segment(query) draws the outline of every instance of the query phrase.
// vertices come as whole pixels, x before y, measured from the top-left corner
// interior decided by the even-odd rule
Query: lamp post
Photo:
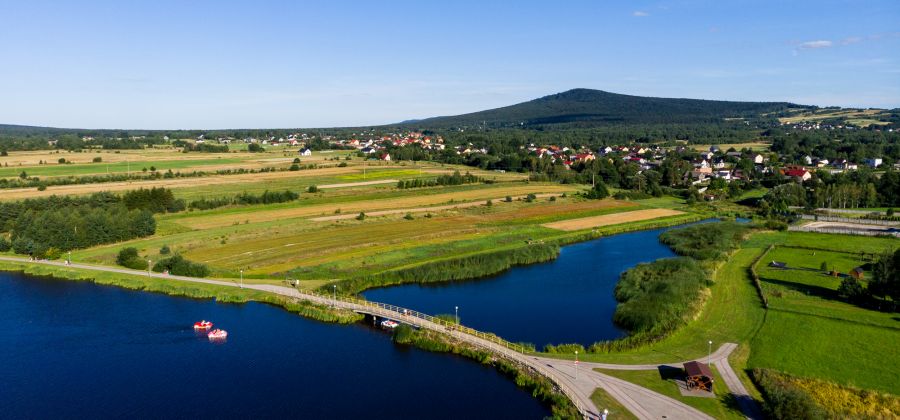
[[[334,307],[336,304],[336,285],[333,285],[333,301],[332,306]]]
[[[240,273],[240,287],[242,290],[243,286],[243,271],[241,268]]]
[[[71,251],[68,251],[68,255],[67,264],[70,265],[71,265]]]
[[[577,381],[578,375],[578,352],[576,349],[575,354],[575,361],[574,365],[575,373],[575,378]]]
[[[151,277],[151,261],[152,260],[148,259],[148,277]]]
[[[456,324],[458,325],[460,324],[458,312],[458,306],[455,306],[455,314]]]
[[[708,366],[710,364],[711,354],[711,350],[712,340],[708,341],[708,357],[707,362]]]

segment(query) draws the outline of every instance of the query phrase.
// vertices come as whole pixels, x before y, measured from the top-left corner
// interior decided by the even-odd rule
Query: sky
[[[590,88],[631,95],[755,101],[787,101],[808,105],[900,108],[900,0],[662,1],[390,1],[92,1],[0,0],[0,123],[78,128],[185,129],[322,127],[375,125],[435,116],[460,114],[508,105],[575,88]]]

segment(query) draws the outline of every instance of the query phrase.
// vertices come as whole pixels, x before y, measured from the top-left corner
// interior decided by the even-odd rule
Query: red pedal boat
[[[210,340],[225,339],[227,336],[227,332],[224,330],[219,329],[215,329],[208,333],[208,337]]]
[[[212,328],[213,324],[212,322],[204,320],[203,320],[199,322],[195,322],[194,327],[195,330],[207,330],[211,328]]]

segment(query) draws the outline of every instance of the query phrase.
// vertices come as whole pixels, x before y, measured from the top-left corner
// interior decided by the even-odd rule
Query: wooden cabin
[[[852,270],[849,273],[850,276],[858,280],[863,280],[864,278],[864,271],[861,267],[857,267]]]
[[[701,390],[711,392],[713,391],[713,375],[708,365],[697,361],[692,361],[684,363],[684,369],[686,373],[686,382],[688,390]]]

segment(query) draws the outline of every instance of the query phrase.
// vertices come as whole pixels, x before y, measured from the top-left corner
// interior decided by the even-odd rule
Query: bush
[[[346,167],[349,165],[345,162],[340,162],[338,165],[338,167]]]
[[[512,197],[508,195],[507,195],[504,200],[505,202],[509,203],[513,201]]]
[[[171,253],[171,251],[168,245],[164,245],[160,248],[159,253],[162,255],[167,255]]]
[[[298,158],[294,158],[292,162],[292,163],[296,164],[300,164],[301,162],[302,161]]]
[[[289,171],[298,171],[300,170],[300,166],[297,164],[293,164],[289,167]]]
[[[404,219],[408,220],[412,220],[414,219],[414,215],[413,217],[412,213],[406,213],[406,216],[405,214]]]
[[[766,369],[753,369],[752,378],[760,388],[766,402],[764,409],[768,417],[779,420],[784,419],[800,420],[805,419],[811,420],[824,418],[824,412],[813,400],[809,395],[792,384],[785,376]]]
[[[862,301],[869,297],[869,293],[857,279],[849,276],[842,280],[837,290],[839,296],[851,302],[857,303]]]
[[[153,265],[153,271],[158,272],[168,271],[170,274],[193,277],[205,277],[209,275],[210,271],[206,265],[192,262],[184,258],[180,255],[174,255],[174,256],[162,259]]]
[[[125,247],[118,254],[116,260],[117,265],[118,265],[138,270],[144,270],[147,268],[147,264],[145,260],[139,256],[137,248],[132,247]]]
[[[249,143],[247,150],[252,153],[263,152],[266,150],[261,146],[260,145],[255,143],[251,143],[250,145]],[[226,145],[226,149],[227,151],[227,147]]]
[[[609,192],[605,184],[601,181],[596,181],[594,187],[585,194],[585,198],[596,199],[602,199],[610,196]]]
[[[66,163],[66,159],[64,158],[59,158],[58,161],[59,164],[64,164]]]
[[[764,226],[768,229],[772,230],[783,231],[787,230],[788,226],[786,222],[774,219],[770,219],[765,222]]]
[[[11,243],[5,238],[1,236],[0,237],[0,252],[8,252],[11,248]]]
[[[311,185],[307,188],[307,192],[312,193],[317,193],[319,190],[317,186],[315,185]]]
[[[101,163],[102,161],[102,157],[101,157],[97,156],[99,157],[94,157],[92,160],[93,163]]]
[[[365,213],[364,212],[360,212],[358,216],[357,215],[356,220],[363,221],[366,217]]]

